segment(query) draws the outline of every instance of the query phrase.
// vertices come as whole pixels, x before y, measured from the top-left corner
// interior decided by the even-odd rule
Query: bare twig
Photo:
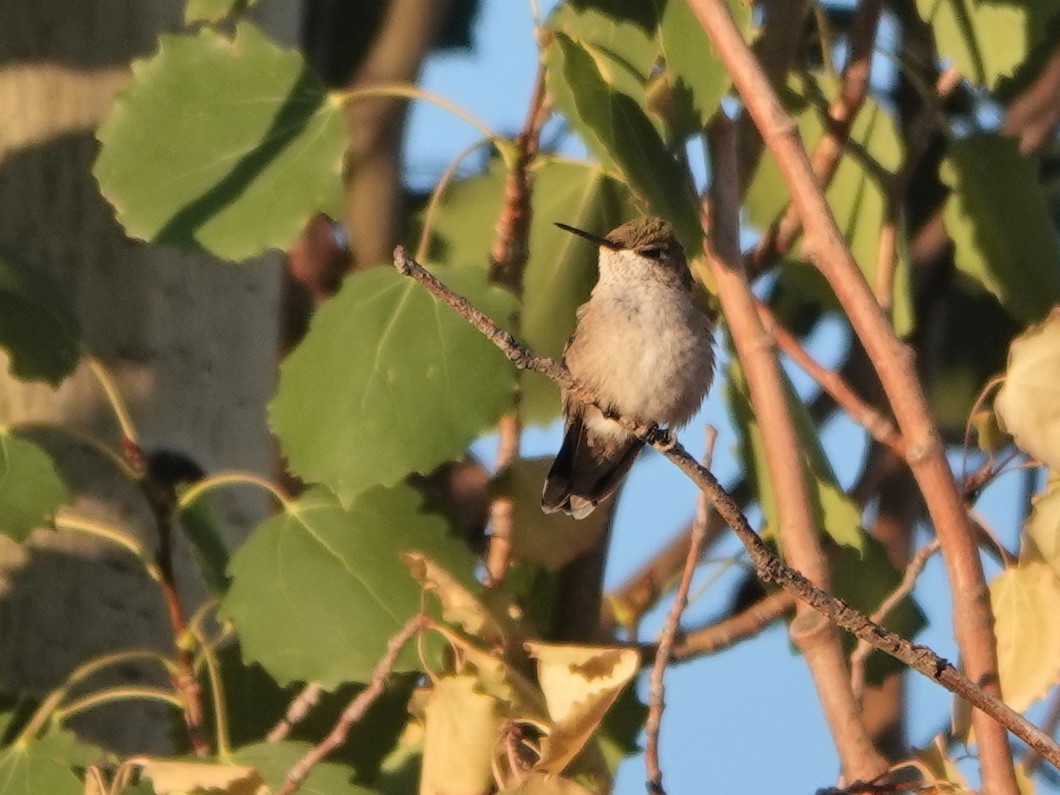
[[[302,721],[315,706],[319,703],[323,690],[320,684],[312,682],[304,687],[291,702],[285,714],[272,730],[266,735],[266,741],[271,743],[285,740],[293,726]]]
[[[891,420],[861,398],[838,372],[822,367],[805,349],[796,337],[785,329],[766,305],[758,301],[757,307],[760,318],[779,348],[785,353],[843,408],[851,419],[863,427],[874,439],[890,448],[901,458],[905,459],[905,443]]]
[[[415,635],[430,626],[430,618],[424,614],[418,614],[408,621],[402,629],[388,641],[386,652],[374,669],[370,683],[346,707],[328,736],[303,756],[296,765],[289,770],[281,787],[276,791],[276,795],[290,795],[298,790],[315,765],[344,743],[353,725],[362,718],[372,704],[383,694],[386,682],[392,671],[403,648]]]
[[[1046,716],[1042,722],[1042,730],[1050,736],[1054,736],[1060,723],[1060,688],[1056,688],[1052,695]],[[1036,750],[1030,748],[1022,760],[1021,767],[1024,773],[1030,777],[1040,764],[1042,757]]]
[[[963,503],[909,351],[897,338],[846,245],[803,148],[795,122],[784,109],[721,0],[690,0],[690,6],[709,36],[783,176],[805,229],[804,253],[828,281],[878,375],[907,446],[907,458],[940,541],[953,596],[955,632],[963,663],[971,678],[998,703],[997,655],[989,597],[982,566]],[[994,795],[1019,795],[1011,754],[1004,732],[988,715],[973,710],[972,721],[979,747],[984,787]]]
[[[736,503],[711,473],[696,462],[670,433],[650,424],[642,424],[625,417],[615,417],[617,422],[660,452],[691,479],[707,496],[714,507],[743,543],[761,580],[777,584],[814,608],[837,625],[911,667],[965,699],[1037,750],[1052,764],[1060,769],[1060,745],[985,688],[978,685],[929,648],[913,643],[871,621],[868,617],[816,587],[800,573],[784,565],[752,528]],[[584,403],[602,407],[601,403],[589,389],[574,380],[566,368],[550,359],[535,356],[466,299],[456,294],[412,258],[400,245],[394,252],[395,266],[399,273],[412,277],[429,289],[436,297],[461,315],[521,369],[530,369],[549,378]]]
[[[762,342],[770,339],[761,325],[740,254],[738,185],[734,125],[720,112],[710,126],[710,145],[714,176],[711,192],[709,230],[704,246],[717,287],[718,295],[739,361],[746,379],[751,404],[764,441],[764,456],[778,515],[778,533],[787,561],[821,590],[829,589],[830,572],[809,494],[807,471],[800,442],[788,405],[788,394],[774,350]],[[799,604],[789,632],[809,669],[842,766],[844,780],[873,780],[887,771],[888,764],[875,749],[861,718],[849,681],[839,630],[804,603]]]
[[[917,579],[929,560],[939,550],[939,542],[935,539],[923,547],[910,561],[899,584],[886,598],[870,617],[874,622],[882,624],[888,616],[914,589]],[[871,645],[860,638],[850,657],[851,677],[851,686],[856,696],[860,700],[864,692],[867,659],[872,649]]]
[[[658,754],[658,746],[665,692],[664,673],[670,658],[682,614],[687,604],[692,578],[705,542],[709,511],[709,504],[702,492],[697,499],[697,514],[693,526],[692,537],[678,589],[663,628],[650,675],[649,710],[645,726],[645,762],[647,770],[647,788],[649,793],[663,795],[662,774]],[[708,426],[706,452],[704,458],[704,466],[710,469],[717,433],[714,428]]]
[[[796,603],[795,597],[787,591],[781,590],[768,595],[737,614],[700,629],[690,631],[675,644],[671,656],[674,662],[684,661],[721,651],[758,634],[775,621],[793,611]]]

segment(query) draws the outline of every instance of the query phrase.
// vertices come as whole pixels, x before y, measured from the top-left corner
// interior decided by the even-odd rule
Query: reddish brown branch
[[[765,597],[739,613],[710,625],[687,633],[675,646],[671,656],[674,661],[683,661],[718,652],[756,635],[776,621],[795,610],[796,598],[788,591],[780,590]]]
[[[387,680],[392,672],[398,657],[405,646],[415,635],[430,626],[430,618],[422,613],[411,618],[401,630],[388,641],[387,650],[375,668],[370,682],[345,708],[329,735],[320,743],[304,755],[295,766],[289,770],[281,787],[276,791],[276,795],[290,795],[298,790],[315,765],[344,743],[353,725],[362,718],[372,704],[383,694]]]
[[[674,602],[667,616],[656,652],[650,676],[649,711],[645,726],[645,762],[648,776],[647,785],[649,792],[664,794],[661,767],[659,763],[658,748],[665,694],[664,673],[671,656],[682,613],[687,605],[691,582],[707,537],[709,506],[705,496],[701,494],[697,501],[697,515],[693,525],[692,537]],[[707,444],[703,466],[710,468],[717,434],[711,426],[708,430]]]
[[[721,305],[746,381],[754,415],[761,428],[767,469],[777,507],[779,539],[789,563],[823,591],[829,588],[830,572],[810,498],[802,447],[788,407],[788,395],[777,358],[771,346],[762,343],[770,339],[761,324],[740,255],[738,183],[734,126],[721,112],[712,124],[710,140],[714,179],[711,191],[709,230],[704,246],[715,280]],[[852,691],[838,629],[805,603],[800,603],[790,629],[792,640],[801,651],[811,674],[842,765],[844,780],[874,780],[888,770],[887,762],[876,751],[862,720]]]
[[[707,496],[716,511],[734,531],[746,548],[759,577],[764,582],[773,582],[807,603],[835,624],[920,672],[966,700],[1022,739],[1060,769],[1060,748],[1054,740],[1005,704],[987,688],[977,684],[927,647],[915,644],[871,621],[868,617],[815,586],[800,573],[784,565],[752,528],[736,503],[711,473],[695,461],[671,434],[652,425],[643,425],[624,417],[615,417],[617,422],[660,452],[691,479]],[[585,403],[605,408],[592,392],[574,379],[565,367],[548,358],[535,356],[466,299],[455,293],[415,261],[404,248],[399,246],[394,253],[395,266],[399,273],[416,279],[444,303],[462,316],[521,369],[530,369],[547,377]]]
[[[266,742],[276,742],[286,739],[293,726],[305,719],[309,712],[319,703],[323,690],[320,684],[314,682],[306,685],[291,702],[285,714],[273,729],[266,736]]]
[[[999,696],[996,644],[987,588],[979,555],[960,495],[916,373],[911,353],[897,338],[845,244],[805,152],[794,121],[783,108],[722,2],[715,0],[689,0],[694,12],[707,32],[785,180],[805,230],[804,253],[829,282],[875,368],[907,446],[909,463],[926,503],[940,541],[953,595],[955,632],[964,667],[994,700]],[[1010,750],[1003,730],[987,715],[973,710],[972,721],[979,746],[984,787],[995,795],[1018,795]]]

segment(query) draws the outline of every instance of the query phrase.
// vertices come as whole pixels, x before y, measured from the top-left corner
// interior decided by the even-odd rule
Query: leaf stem
[[[219,473],[199,480],[180,494],[177,503],[178,509],[182,510],[188,508],[205,493],[216,488],[232,485],[241,485],[256,486],[269,493],[286,512],[293,510],[293,504],[289,497],[281,489],[268,479],[249,472],[237,471]]]

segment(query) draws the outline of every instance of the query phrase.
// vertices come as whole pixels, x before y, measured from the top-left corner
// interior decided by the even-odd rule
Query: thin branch
[[[676,644],[671,655],[673,661],[680,662],[719,652],[758,634],[773,623],[794,610],[796,603],[795,597],[787,591],[781,590],[768,595],[737,614],[700,629],[687,632]]]
[[[789,333],[765,304],[758,302],[757,308],[760,319],[781,350],[786,354],[818,384],[848,415],[855,422],[863,427],[875,440],[888,447],[904,460],[906,454],[905,442],[891,420],[861,398],[838,372],[823,367],[806,351],[795,335]]]
[[[697,515],[694,523],[691,542],[674,602],[665,622],[650,675],[649,710],[645,726],[645,762],[648,776],[646,785],[649,793],[664,795],[665,791],[662,784],[662,771],[659,763],[658,748],[665,694],[664,673],[671,656],[682,613],[687,605],[691,582],[706,540],[709,506],[706,497],[701,493],[697,500]],[[704,465],[707,469],[711,466],[717,433],[713,427],[708,427]]]
[[[302,721],[315,706],[319,703],[323,690],[319,683],[311,682],[305,686],[291,702],[285,714],[272,730],[266,735],[266,741],[271,743],[285,740],[293,726]]]
[[[690,0],[690,5],[709,36],[780,169],[805,229],[804,253],[826,278],[850,321],[878,375],[907,446],[910,467],[924,498],[941,544],[953,596],[955,632],[964,668],[991,698],[998,700],[997,654],[989,596],[977,547],[938,431],[930,413],[910,350],[898,340],[846,245],[803,148],[796,124],[784,109],[721,0]],[[994,795],[1018,795],[1011,753],[1003,730],[987,715],[973,710],[972,721],[979,747],[984,787]]]
[[[1060,723],[1060,688],[1056,688],[1052,695],[1046,716],[1042,722],[1042,730],[1050,736],[1054,736]],[[1040,764],[1042,757],[1036,750],[1030,748],[1021,763],[1022,771],[1028,776],[1032,775]]]
[[[1052,764],[1060,769],[1060,745],[985,688],[978,685],[929,648],[913,643],[871,621],[868,617],[816,587],[800,573],[786,566],[754,531],[736,503],[711,473],[696,462],[672,435],[652,424],[642,424],[625,417],[615,417],[617,422],[660,452],[705,492],[715,509],[742,541],[761,581],[775,583],[811,606],[837,625],[918,671],[969,702],[1036,749]],[[440,300],[462,316],[497,347],[516,367],[532,370],[546,376],[584,403],[602,407],[601,403],[588,388],[575,381],[567,369],[549,358],[535,356],[466,299],[455,293],[410,257],[400,245],[394,252],[395,267],[399,272],[420,282]]]
[[[917,579],[929,560],[939,549],[939,540],[935,539],[918,551],[910,561],[899,584],[885,599],[871,616],[872,621],[882,624],[890,614],[914,589]],[[860,638],[850,657],[851,677],[851,686],[856,696],[860,700],[864,694],[867,659],[872,650],[871,644]]]
[[[370,682],[346,707],[328,736],[303,756],[296,765],[289,770],[283,783],[274,795],[290,795],[298,790],[315,765],[344,743],[353,725],[362,718],[372,704],[383,694],[387,680],[395,667],[398,657],[407,643],[417,634],[429,626],[430,618],[421,612],[409,620],[401,630],[388,641],[387,650],[373,671]]]
[[[728,328],[747,384],[751,404],[764,441],[764,455],[778,516],[778,534],[787,561],[821,590],[830,588],[830,570],[820,539],[820,531],[809,496],[808,474],[798,433],[792,419],[780,365],[759,318],[740,253],[738,179],[736,165],[735,127],[723,113],[717,114],[710,128],[710,151],[714,174],[710,197],[709,232],[704,245]],[[851,689],[839,631],[806,604],[799,604],[789,632],[811,673],[827,723],[840,758],[844,780],[873,780],[887,771],[887,763],[875,749],[860,716],[858,704]]]

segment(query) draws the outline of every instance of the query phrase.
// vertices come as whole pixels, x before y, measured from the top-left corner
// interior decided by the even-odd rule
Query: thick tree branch
[[[758,316],[756,303],[743,268],[739,240],[739,204],[734,127],[721,111],[711,125],[710,146],[714,179],[711,191],[709,233],[704,244],[727,325],[746,379],[753,412],[761,428],[767,468],[778,512],[778,534],[787,560],[821,590],[830,589],[830,572],[810,498],[802,447],[788,407],[787,394],[778,361]],[[850,687],[846,661],[837,628],[802,601],[790,628],[791,638],[802,653],[809,668],[839,756],[845,781],[873,781],[887,771],[888,765],[876,751],[859,715],[859,706]]]
[[[804,252],[829,282],[877,372],[907,446],[907,459],[923,495],[939,538],[953,594],[955,630],[964,668],[995,700],[1000,694],[992,613],[978,550],[939,435],[930,414],[910,352],[898,339],[852,257],[816,179],[793,120],[783,108],[721,0],[689,0],[694,12],[707,32],[782,173],[805,229]],[[973,711],[972,721],[981,752],[980,758],[985,788],[994,795],[1018,795],[1012,759],[1004,732],[987,715]]]
[[[1060,770],[1060,745],[985,688],[978,685],[928,648],[911,642],[871,621],[868,617],[816,587],[800,573],[784,565],[752,528],[736,503],[711,473],[694,460],[673,436],[653,425],[643,425],[623,416],[615,420],[658,450],[704,491],[716,511],[734,531],[744,545],[761,580],[775,583],[811,606],[839,626],[918,671],[960,696],[1021,738]],[[519,368],[533,370],[549,378],[583,402],[601,407],[601,403],[589,389],[574,380],[567,368],[550,359],[536,356],[517,342],[510,333],[500,328],[486,315],[451,290],[415,261],[402,246],[394,252],[395,268],[402,274],[414,278],[465,319],[494,344]]]

